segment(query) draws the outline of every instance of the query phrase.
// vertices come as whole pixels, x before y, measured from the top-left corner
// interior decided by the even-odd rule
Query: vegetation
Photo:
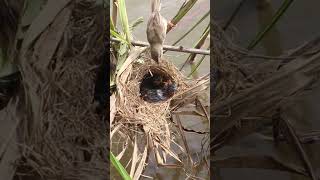
[[[261,55],[251,52],[257,45],[262,45],[267,51],[274,46],[278,47],[277,41],[270,46],[266,41],[273,38],[277,40],[278,36],[269,32],[276,29],[276,25],[283,15],[287,13],[293,2],[285,0],[276,13],[270,13],[268,24],[260,28],[261,30],[246,49],[239,47],[233,43],[225,30],[232,25],[232,20],[236,19],[237,13],[244,3],[249,1],[243,0],[222,29],[214,19],[212,39],[214,43],[212,49],[213,60],[212,67],[216,70],[210,79],[215,82],[214,96],[211,105],[211,117],[215,117],[211,126],[211,160],[215,179],[222,179],[220,172],[224,168],[248,168],[274,170],[271,172],[282,171],[290,173],[290,177],[318,179],[315,170],[315,162],[309,150],[315,148],[312,144],[318,136],[317,132],[303,132],[301,123],[304,118],[297,115],[304,111],[297,108],[301,102],[300,100],[307,94],[315,91],[316,76],[319,71],[319,54],[317,50],[319,46],[318,38],[313,39],[286,54],[282,52],[278,57],[271,54]],[[258,12],[271,10],[267,7],[272,7],[269,1],[259,1]],[[263,152],[257,148],[251,147],[249,152],[248,143],[255,143],[255,147],[259,147],[263,142]],[[246,145],[240,145],[245,141]],[[250,170],[250,175],[254,172]]]
[[[148,48],[133,46],[130,44],[133,31],[135,27],[145,20],[140,18],[132,23],[128,22],[127,14],[125,4],[125,0],[114,0],[112,8],[112,24],[110,27],[110,36],[118,41],[111,42],[111,49],[113,59],[110,63],[115,63],[116,71],[111,71],[112,83],[117,87],[111,96],[110,104],[111,106],[111,149],[113,154],[118,154],[115,160],[119,160],[133,151],[127,166],[121,165],[127,167],[131,164],[131,168],[125,168],[131,173],[125,171],[125,169],[116,168],[119,174],[129,174],[132,179],[138,179],[143,173],[151,153],[155,153],[157,161],[159,165],[180,168],[182,172],[184,171],[188,172],[200,162],[194,162],[189,153],[188,144],[185,140],[184,127],[176,125],[178,117],[174,118],[176,111],[187,104],[193,103],[195,97],[201,92],[206,89],[208,82],[208,76],[195,80],[194,87],[189,90],[179,71],[175,72],[176,67],[172,66],[171,62],[165,63],[159,66],[155,66],[146,59]],[[154,68],[150,71],[167,73],[174,78],[179,87],[178,94],[181,93],[181,97],[176,106],[172,103],[165,102],[158,104],[145,104],[138,95],[138,91],[139,78],[143,77],[145,68],[147,72],[149,67]],[[184,3],[170,22],[177,25],[192,8],[196,4],[197,0],[189,0]],[[177,155],[170,147],[171,143],[176,143],[182,149],[187,148],[181,151],[187,157],[189,166],[185,166]],[[202,48],[204,45],[204,40],[210,35],[208,26],[198,41],[195,38],[195,48]],[[173,44],[174,46],[183,39],[203,21],[209,15],[208,11],[194,26]],[[205,107],[201,102],[196,106],[202,106],[198,115],[207,117],[207,122],[209,117],[205,115],[208,107]],[[184,140],[184,142],[173,142],[171,135],[177,132],[177,136]],[[166,156],[173,157],[177,162],[177,164],[166,164]],[[191,64],[195,59],[196,55],[191,54],[186,63]],[[151,143],[156,147],[153,152],[149,147]],[[120,23],[115,22],[118,18],[114,12],[118,12]],[[195,176],[194,173],[186,173],[186,176]],[[132,107],[138,107],[136,112],[132,112]],[[167,114],[172,116],[171,120],[173,124],[171,124]],[[198,62],[197,67],[201,64],[203,58]],[[193,68],[192,73],[196,72],[197,68]],[[191,111],[185,114],[196,114]],[[147,139],[140,137],[142,133]],[[196,134],[202,132],[192,131]],[[159,155],[163,153],[164,159]],[[168,34],[172,30],[168,28]],[[200,156],[206,156],[206,152]],[[130,98],[130,102],[125,101]],[[144,130],[141,131],[140,125]],[[151,129],[149,132],[145,129]],[[154,140],[158,137],[158,141]],[[183,144],[184,148],[180,144]]]

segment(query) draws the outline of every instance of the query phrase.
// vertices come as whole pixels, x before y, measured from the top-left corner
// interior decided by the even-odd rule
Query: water
[[[166,45],[171,45],[193,26],[203,15],[209,11],[209,0],[198,0],[198,1],[188,14],[179,22],[175,28],[168,33],[165,42]],[[147,42],[146,29],[147,21],[151,12],[150,5],[150,0],[127,0],[126,3],[129,22],[132,22],[142,16],[145,21],[133,30],[133,39]],[[152,157],[150,161],[144,173],[144,174],[154,178],[155,179],[186,179],[186,173],[180,169],[158,168]],[[201,24],[179,43],[176,45],[192,48],[200,38],[210,20],[208,16]],[[185,0],[162,0],[162,5],[161,14],[168,20],[172,19],[178,11]],[[201,151],[201,145],[204,135],[186,132],[185,135],[193,158],[196,162],[198,159],[198,155]],[[193,116],[181,116],[182,123],[185,128],[193,129],[199,131],[209,131],[209,126],[208,122]],[[185,53],[171,52],[167,52],[164,57],[174,63],[179,69],[190,54]],[[210,72],[210,60],[209,56],[206,56],[203,62],[200,66],[197,73],[198,78]],[[209,179],[208,174],[208,167],[202,162],[195,170],[197,176],[205,179]],[[206,106],[209,102],[209,90],[203,94],[203,99]],[[187,75],[190,73],[190,65],[182,71]],[[115,179],[119,178],[116,174],[112,174],[112,178]],[[123,162],[127,162],[131,156],[127,156]],[[209,42],[208,38],[206,41],[205,47],[207,47]],[[201,56],[197,56],[197,60],[201,58]],[[147,179],[142,177],[141,179]]]
[[[165,42],[165,44],[170,45],[172,44],[186,32],[210,9],[208,0],[199,0],[192,9],[177,25],[174,30],[170,31],[167,35]],[[150,0],[131,0],[126,2],[127,7],[127,11],[129,18],[129,22],[132,22],[142,16],[145,21],[135,29],[133,33],[134,39],[147,42],[146,29],[147,21],[149,17],[151,12],[150,5]],[[180,8],[184,1],[182,0],[162,0],[162,5],[161,14],[168,20],[172,19]],[[186,47],[192,47],[194,46],[209,22],[209,17],[202,22],[199,26],[177,45],[182,45]],[[171,59],[179,68],[187,58],[189,54],[183,53],[171,52],[165,53],[165,58]],[[207,74],[210,70],[210,59],[208,55],[200,66],[199,71],[199,75]],[[189,69],[185,68],[187,69],[189,73]],[[209,40],[206,41],[209,43]]]
[[[289,50],[297,47],[303,43],[319,35],[320,24],[318,23],[320,15],[319,6],[319,1],[313,0],[307,1],[294,1],[285,14],[276,25],[276,26],[264,41],[257,46],[254,50],[255,53],[270,55],[278,55],[284,53]],[[239,46],[246,47],[262,27],[261,26],[266,24],[279,7],[283,1],[269,0],[272,3],[264,9],[257,9],[256,6],[259,0],[250,0],[245,3],[229,28],[227,32]],[[287,109],[287,113],[293,117],[293,123],[298,131],[309,132],[320,128],[318,103],[320,99],[320,85],[313,90],[304,95],[300,96],[298,101]],[[285,162],[295,162],[302,166],[302,163],[296,159],[297,155],[292,148],[287,147],[284,145],[275,149],[272,142],[267,142],[252,135],[231,146],[222,149],[217,153],[222,156],[229,154],[250,154],[263,153],[277,155],[283,158]],[[255,180],[266,180],[270,179],[279,180],[295,180],[310,179],[297,175],[290,174],[286,172],[275,171],[256,169],[236,169],[228,168],[219,170],[219,179],[228,180],[238,179],[236,178]],[[214,14],[215,20],[222,24],[224,24],[241,0],[230,0],[230,1],[216,0],[214,7]],[[310,158],[312,163],[319,172],[319,143],[312,145],[306,145],[306,150]]]

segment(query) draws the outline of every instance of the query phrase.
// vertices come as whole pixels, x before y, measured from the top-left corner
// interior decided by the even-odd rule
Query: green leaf
[[[127,57],[129,49],[129,46],[127,44],[121,43],[120,44],[120,45],[118,49],[118,54],[117,59],[118,59],[116,71],[117,71],[121,68]]]
[[[131,40],[131,36],[130,29],[129,25],[128,20],[126,9],[125,0],[118,0],[118,4],[119,12],[122,28],[127,40],[129,43],[130,45]]]
[[[205,42],[205,41],[209,34],[210,30],[210,22],[204,31],[200,38],[197,42],[194,47],[196,49],[200,49],[203,45]],[[196,54],[190,54],[187,59],[184,63],[180,69],[181,71],[184,68],[187,63],[189,63],[193,62],[196,56]]]
[[[183,4],[181,8],[180,8],[178,12],[172,20],[173,25],[174,24],[177,24],[187,13],[194,5],[197,1],[198,0],[189,0],[189,1]]]
[[[112,165],[115,167],[118,172],[122,177],[125,180],[131,180],[131,178],[128,173],[119,161],[120,160],[117,160],[115,156],[114,156],[112,152],[110,152],[110,156]]]
[[[136,27],[144,21],[143,17],[140,17],[134,21],[130,26],[130,31],[132,32],[134,29]]]
[[[112,18],[110,16],[110,30],[116,31]]]
[[[184,38],[192,31],[207,17],[209,17],[207,16],[211,13],[210,12],[209,10],[203,17],[202,15],[202,18],[191,28],[181,37],[174,43],[171,45],[174,46]]]
[[[126,39],[116,32],[112,30],[110,30],[111,35],[115,37],[120,40],[120,41],[124,43],[129,44],[129,43]]]
[[[203,55],[199,61],[196,65],[192,67],[191,72],[187,77],[189,78],[190,77],[195,73],[203,61],[206,55]],[[208,49],[210,49],[209,47]]]
[[[264,29],[258,33],[258,34],[253,41],[252,40],[247,48],[249,50],[253,49],[262,39],[272,28],[278,21],[280,18],[286,11],[293,1],[294,0],[285,0],[274,16],[270,24]]]

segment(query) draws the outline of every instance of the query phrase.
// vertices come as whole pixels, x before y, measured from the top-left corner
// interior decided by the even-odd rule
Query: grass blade
[[[115,37],[120,40],[120,41],[124,43],[129,44],[129,43],[126,39],[116,32],[112,30],[110,30],[111,35]]]
[[[130,44],[131,39],[130,26],[129,26],[127,14],[126,9],[125,0],[118,0],[118,8],[121,22],[123,31],[125,35],[127,40],[129,43]]]
[[[134,29],[136,27],[144,21],[143,17],[140,17],[134,21],[130,26],[130,31],[132,32]]]
[[[231,16],[228,20],[227,22],[223,27],[224,32],[226,29],[227,31],[227,29],[234,19],[239,12],[241,7],[242,7],[246,0],[242,0],[238,5],[234,11]]]
[[[200,65],[203,61],[205,57],[205,55],[203,55],[199,61],[192,69],[190,73],[187,77],[190,77],[196,72]],[[209,51],[210,48],[211,47],[207,48]]]
[[[206,18],[210,13],[210,11],[208,11],[195,25],[191,28],[181,37],[175,42],[171,45],[174,46],[183,39],[191,32]],[[167,51],[164,51],[165,54]]]
[[[112,152],[110,152],[110,156],[112,165],[115,167],[118,172],[122,177],[125,180],[131,180],[131,178],[125,169],[119,161],[120,160],[117,160],[115,156],[114,156]]]
[[[205,41],[209,34],[210,30],[210,24],[209,24],[204,31],[202,35],[194,47],[196,49],[200,49],[203,45]],[[196,54],[190,54],[189,56],[180,69],[180,71],[184,68],[187,63],[189,63],[193,62],[196,56]]]
[[[114,24],[112,19],[110,17],[110,30],[116,31]]]
[[[274,16],[271,22],[264,30],[260,31],[254,40],[252,41],[251,42],[247,48],[248,50],[252,50],[270,30],[278,21],[280,18],[286,11],[291,4],[292,4],[293,0],[285,0]]]
[[[189,0],[189,1],[183,4],[181,8],[180,8],[178,12],[171,21],[173,24],[177,24],[185,15],[194,5],[197,1],[198,0]],[[173,27],[169,27],[167,30],[168,33],[172,28]]]

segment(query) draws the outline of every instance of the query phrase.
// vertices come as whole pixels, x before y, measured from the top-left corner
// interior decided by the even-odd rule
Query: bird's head
[[[154,44],[156,45],[152,45],[150,49],[151,54],[151,58],[157,62],[159,63],[161,59],[163,49],[161,44]]]

